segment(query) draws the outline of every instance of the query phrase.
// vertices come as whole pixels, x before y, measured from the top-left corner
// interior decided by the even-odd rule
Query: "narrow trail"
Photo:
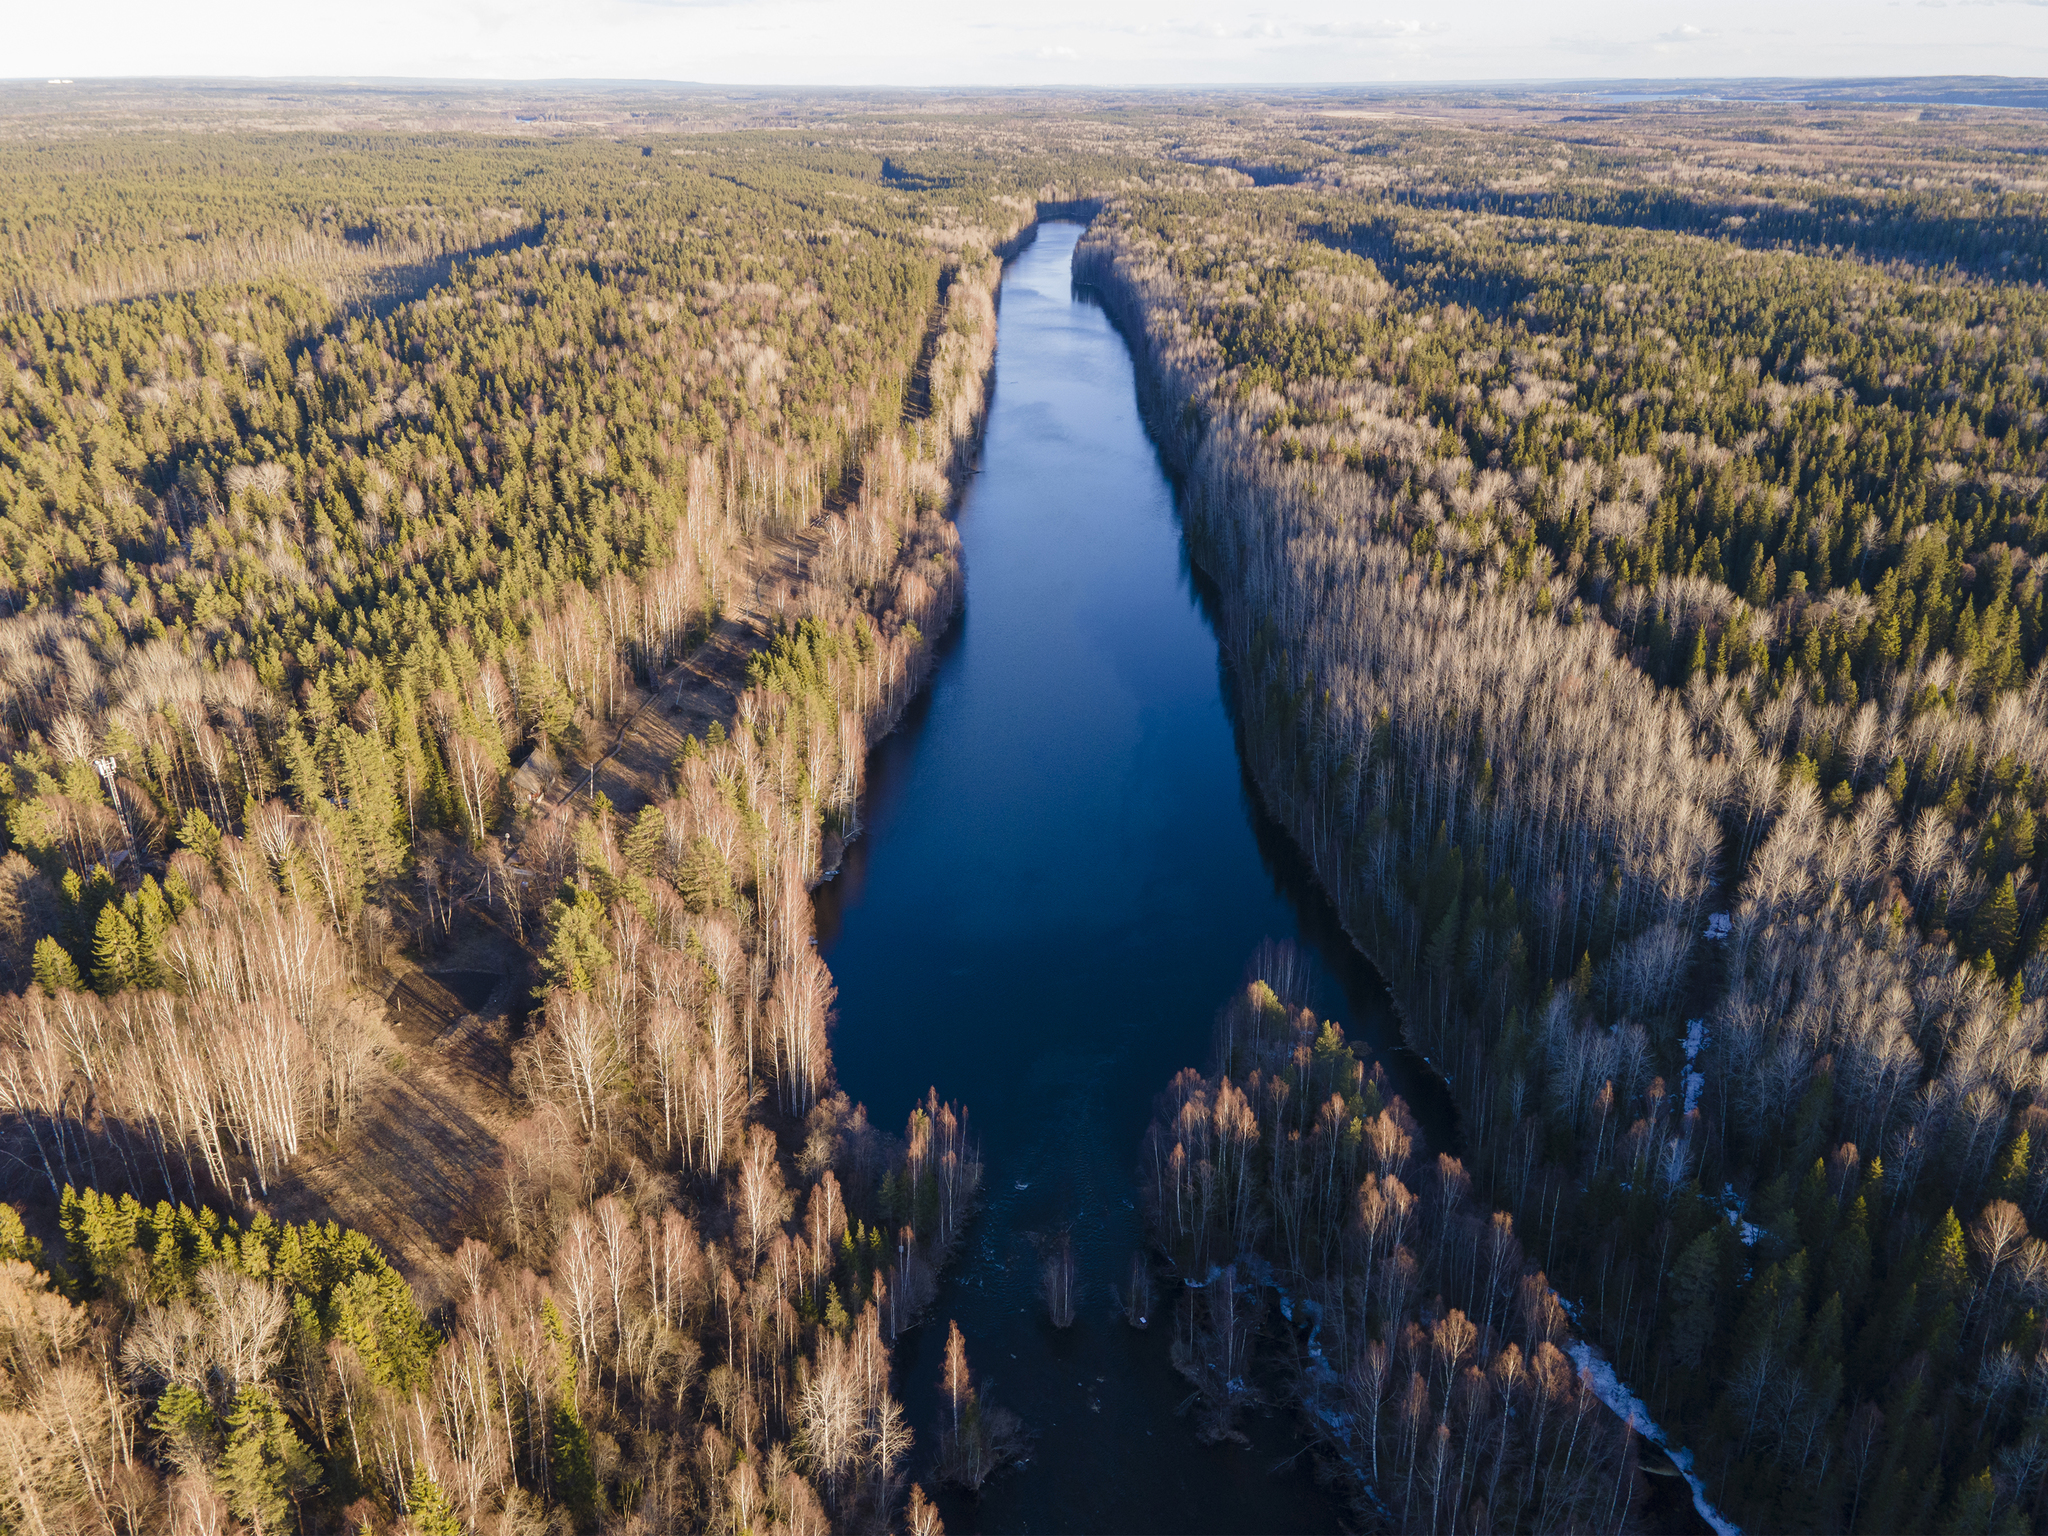
[[[373,1065],[355,1116],[340,1136],[320,1138],[295,1167],[293,1187],[265,1203],[274,1217],[290,1220],[334,1220],[369,1234],[429,1303],[446,1293],[454,1275],[452,1255],[465,1236],[481,1235],[492,1179],[501,1166],[503,1132],[516,1113],[510,1082],[509,1032],[514,990],[509,938],[486,923],[429,971],[408,965],[395,970],[382,1000],[396,1052]],[[476,975],[503,969],[500,983],[472,1010],[442,978],[449,971]]]

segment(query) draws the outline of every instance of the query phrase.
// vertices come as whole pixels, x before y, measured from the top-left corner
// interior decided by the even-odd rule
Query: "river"
[[[946,1320],[958,1319],[972,1364],[1034,1436],[1027,1464],[998,1474],[977,1500],[942,1500],[949,1531],[1269,1532],[1336,1529],[1338,1505],[1313,1483],[1288,1413],[1249,1419],[1250,1446],[1201,1447],[1180,1407],[1190,1390],[1167,1362],[1169,1328],[1128,1329],[1111,1296],[1143,1241],[1134,1170],[1153,1101],[1181,1066],[1207,1066],[1211,1022],[1263,938],[1297,939],[1317,960],[1320,1010],[1376,1050],[1398,1037],[1383,988],[1341,937],[1300,862],[1261,812],[1242,771],[1205,597],[1182,544],[1172,485],[1142,425],[1129,352],[1098,303],[1070,280],[1079,225],[1050,222],[1005,272],[994,388],[980,469],[958,512],[968,572],[964,615],[944,641],[931,687],[871,759],[865,832],[819,900],[820,943],[839,987],[834,1052],[841,1087],[894,1129],[929,1086],[969,1106],[986,1165],[985,1201],[925,1323],[899,1342],[897,1389],[920,1440],[910,1470],[929,1490]],[[1035,1238],[1070,1227],[1083,1291],[1076,1325],[1054,1330],[1038,1297]],[[1445,1117],[1433,1083],[1420,1089],[1426,1126]],[[1416,1097],[1416,1074],[1389,1060],[1398,1087]]]

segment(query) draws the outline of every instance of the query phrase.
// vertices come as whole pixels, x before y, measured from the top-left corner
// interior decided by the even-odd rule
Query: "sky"
[[[484,79],[618,79],[814,85],[1100,85],[1961,74],[2048,76],[2048,0],[1712,0],[1676,5],[1646,0],[1288,0],[1273,5],[1212,5],[1186,0],[1011,0],[1008,4],[922,0],[0,0],[0,76],[357,75]]]

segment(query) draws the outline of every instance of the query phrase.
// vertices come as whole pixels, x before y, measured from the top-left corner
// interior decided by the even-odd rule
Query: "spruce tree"
[[[1716,1289],[1720,1258],[1720,1229],[1717,1223],[1692,1240],[1682,1252],[1672,1270],[1669,1286],[1670,1319],[1668,1343],[1673,1364],[1688,1373],[1698,1368],[1712,1342],[1719,1322]]]
[[[2000,883],[1993,895],[1981,905],[1972,920],[1965,946],[1965,954],[1971,958],[1989,954],[1993,969],[2003,970],[2011,958],[2017,938],[2019,917],[2013,876],[2009,872]]]
[[[2000,1158],[1988,1192],[1990,1199],[2003,1199],[2025,1208],[2031,1156],[2031,1140],[2028,1132],[2023,1126]]]
[[[196,808],[186,813],[178,828],[178,843],[210,863],[217,858],[223,834],[210,817],[202,810]]]
[[[2024,1523],[1998,1519],[1998,1498],[1989,1469],[1981,1471],[1961,1484],[1951,1497],[1937,1530],[1940,1536],[1986,1536],[2007,1531],[2024,1532],[2027,1528]]]
[[[654,875],[656,861],[666,840],[666,822],[658,806],[650,804],[642,809],[621,841],[621,850],[629,867],[644,878]]]
[[[1852,1201],[1829,1248],[1825,1282],[1832,1291],[1841,1295],[1847,1308],[1853,1312],[1859,1306],[1869,1279],[1872,1262],[1868,1202],[1860,1192]]]
[[[53,937],[45,936],[38,941],[33,952],[32,971],[36,983],[44,992],[53,996],[62,991],[82,992],[86,987],[77,966],[70,953]]]
[[[162,1441],[164,1455],[175,1465],[205,1466],[213,1461],[219,1450],[220,1423],[206,1397],[191,1385],[173,1382],[165,1388],[149,1424]]]
[[[562,987],[575,992],[589,992],[613,958],[603,939],[609,925],[603,902],[595,891],[565,883],[561,895],[544,910],[543,921],[549,936],[540,961],[545,987]]]
[[[693,842],[676,877],[677,887],[691,913],[702,915],[730,906],[734,898],[733,884],[728,866],[716,846],[709,837],[700,834]]]
[[[101,909],[95,931],[93,980],[95,989],[103,995],[112,995],[135,981],[139,964],[139,948],[135,929],[117,906],[110,903]]]
[[[123,909],[134,927],[137,944],[137,961],[133,984],[147,989],[165,985],[161,961],[162,940],[173,919],[169,903],[153,876],[145,876],[141,888],[129,898]]]
[[[552,1299],[542,1303],[543,1328],[557,1351],[557,1390],[550,1414],[552,1436],[551,1471],[555,1496],[562,1505],[577,1517],[587,1516],[596,1497],[597,1487],[589,1433],[581,1418],[577,1398],[577,1360],[566,1327]]]
[[[408,1497],[410,1523],[415,1536],[464,1536],[464,1527],[448,1495],[423,1464],[416,1465]]]
[[[43,1247],[39,1240],[28,1234],[18,1209],[11,1205],[0,1203],[0,1261],[17,1261],[40,1267],[43,1261]]]
[[[1964,1232],[1953,1208],[1948,1208],[1923,1246],[1918,1280],[1923,1292],[1931,1300],[1960,1306],[1971,1283]]]
[[[229,1438],[219,1463],[219,1478],[233,1511],[263,1536],[294,1530],[299,1499],[318,1486],[318,1465],[267,1387],[251,1385],[242,1389],[228,1415]]]
[[[1689,657],[1678,683],[1682,687],[1705,671],[1708,661],[1706,627],[1702,624],[1696,631]]]

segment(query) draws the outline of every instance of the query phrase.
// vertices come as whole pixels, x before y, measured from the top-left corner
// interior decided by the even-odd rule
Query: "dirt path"
[[[566,783],[550,796],[550,808],[558,809],[577,796],[588,796],[593,786],[604,793],[618,812],[630,816],[659,795],[688,735],[702,736],[713,721],[729,725],[738,695],[743,690],[747,661],[771,635],[774,619],[773,595],[780,587],[796,585],[802,562],[816,554],[814,535],[779,536],[756,549],[747,568],[729,579],[727,607],[714,631],[692,656],[678,663],[652,689],[635,691],[636,705],[617,728],[605,753],[595,763],[565,768]]]
[[[510,1082],[509,1029],[525,967],[508,938],[487,926],[427,969],[406,966],[393,974],[384,1002],[398,1050],[376,1069],[352,1124],[341,1136],[314,1147],[294,1170],[297,1188],[271,1204],[272,1215],[291,1220],[334,1220],[372,1236],[429,1306],[449,1291],[453,1252],[468,1235],[482,1236],[501,1153],[500,1135],[517,1113]]]

